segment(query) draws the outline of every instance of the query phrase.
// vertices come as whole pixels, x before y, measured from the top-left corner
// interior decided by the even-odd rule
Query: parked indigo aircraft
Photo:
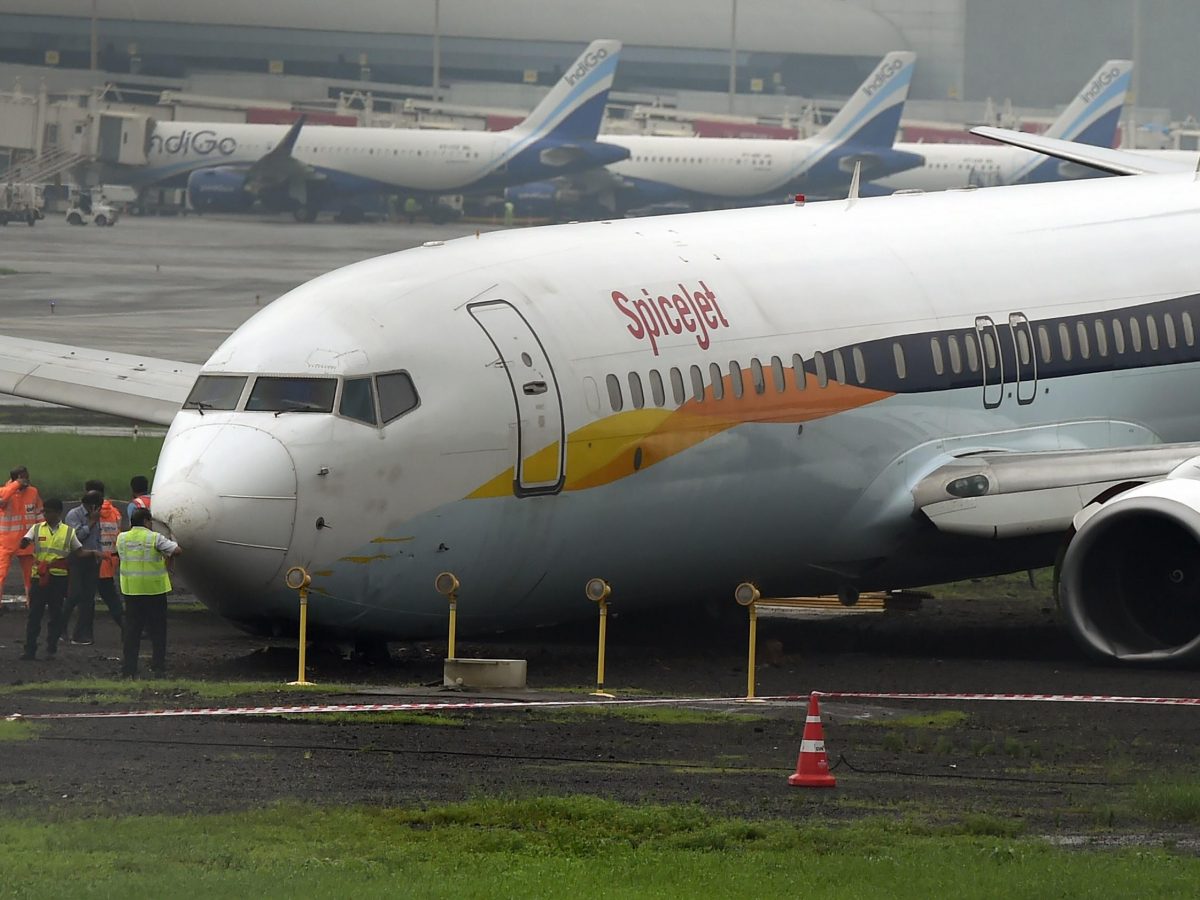
[[[816,136],[796,141],[756,138],[715,138],[604,134],[602,140],[628,150],[628,159],[572,179],[572,193],[594,198],[596,205],[617,213],[657,204],[686,203],[695,206],[751,205],[764,202],[777,202],[798,192],[822,196],[845,195],[857,163],[865,181],[921,165],[923,156],[893,148],[917,55],[900,50],[887,54],[837,114]],[[541,183],[528,185],[509,196],[524,197],[531,191],[554,195],[553,189]]]
[[[628,151],[596,139],[622,46],[615,40],[597,40],[589,46],[525,120],[507,131],[495,132],[342,127],[304,124],[303,118],[290,127],[279,125],[181,122],[157,122],[149,139],[148,166],[127,176],[141,185],[186,179],[191,204],[198,209],[243,210],[255,203],[294,210],[297,218],[311,221],[321,209],[335,208],[351,219],[369,196],[430,196],[497,190],[513,184],[583,171],[625,158]]]
[[[924,164],[874,181],[868,190],[890,192],[903,189],[938,190],[962,187],[1041,182],[1095,176],[1095,170],[1073,165],[1062,160],[1016,147],[969,143],[920,143],[900,142],[895,145],[897,150],[922,154]],[[1127,60],[1109,60],[1086,82],[1080,92],[1044,133],[1048,137],[1111,149],[1116,141],[1118,124],[1131,83],[1133,63]]]
[[[293,565],[311,571],[310,621],[320,635],[378,639],[433,635],[444,630],[447,609],[433,582],[442,570],[459,577],[459,627],[472,631],[544,623],[592,614],[581,588],[590,577],[605,577],[625,610],[675,601],[732,603],[734,585],[752,580],[766,596],[898,588],[1059,563],[1065,614],[1073,633],[1094,656],[1125,661],[1198,661],[1200,643],[1200,259],[1191,246],[1200,222],[1200,186],[1188,172],[746,209],[500,232],[408,250],[330,272],[286,294],[240,326],[203,366],[8,338],[0,340],[0,391],[170,424],[154,479],[154,514],[185,546],[180,571],[204,603],[250,630],[294,632],[298,606],[282,575]]]

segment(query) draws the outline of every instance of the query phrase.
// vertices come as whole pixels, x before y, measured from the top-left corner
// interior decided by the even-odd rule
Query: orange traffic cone
[[[826,753],[818,699],[818,695],[815,691],[810,697],[810,702],[795,774],[789,776],[788,783],[793,786],[816,787],[836,787],[836,780],[829,770],[828,758]]]

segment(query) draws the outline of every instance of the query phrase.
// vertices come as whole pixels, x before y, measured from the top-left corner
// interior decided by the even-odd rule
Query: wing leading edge
[[[986,453],[953,459],[924,477],[912,490],[916,509],[926,515],[941,532],[995,539],[1067,531],[1078,512],[1113,487],[1164,479],[1184,463],[1200,455],[1200,443],[1179,443],[1117,449]]]
[[[0,336],[0,393],[121,416],[141,421],[169,425],[187,397],[200,370],[200,365],[169,360]]]
[[[1003,143],[1118,175],[1175,174],[1191,172],[1191,167],[1178,161],[1131,152],[1086,145],[1064,140],[988,126],[980,126],[970,129],[971,133]]]

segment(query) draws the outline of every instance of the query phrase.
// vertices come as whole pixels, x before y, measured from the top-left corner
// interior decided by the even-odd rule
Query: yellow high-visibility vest
[[[138,526],[117,536],[116,548],[120,561],[120,587],[123,594],[135,596],[156,595],[170,593],[171,587],[164,557],[156,548],[158,534],[142,526]]]
[[[74,530],[61,521],[56,529],[51,529],[47,523],[43,522],[38,525],[35,535],[34,555],[36,564],[48,563],[51,575],[67,576],[66,559],[70,552],[70,544],[74,535]]]

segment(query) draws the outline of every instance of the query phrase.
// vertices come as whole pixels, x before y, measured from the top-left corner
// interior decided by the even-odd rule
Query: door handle
[[[524,384],[522,389],[524,394],[528,396],[534,396],[546,393],[548,389],[545,381],[532,381]]]

